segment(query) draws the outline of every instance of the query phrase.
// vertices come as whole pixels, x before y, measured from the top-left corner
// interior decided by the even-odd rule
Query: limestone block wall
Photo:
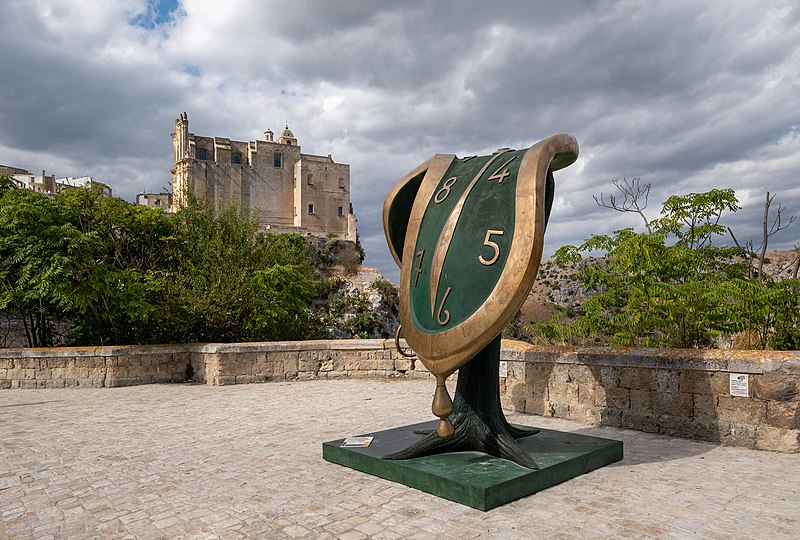
[[[542,347],[504,340],[501,354],[506,370],[499,383],[504,408],[528,413],[566,418],[584,423],[606,425],[774,451],[800,452],[800,351],[701,351],[687,350]],[[325,341],[35,349],[0,349],[0,389],[102,387],[191,381],[213,385],[225,385],[273,381],[357,377],[431,377],[421,362],[398,355],[393,340],[333,340]],[[746,398],[730,394],[731,373],[749,376],[749,390]]]
[[[272,342],[241,344],[212,344],[195,346],[193,357],[196,364],[204,366],[202,380],[208,384],[223,385],[273,381],[279,380],[359,377],[430,376],[421,363],[399,355],[395,349],[393,340],[373,339],[369,340],[328,340],[293,342]]]
[[[215,385],[223,385],[284,380],[351,377],[430,376],[421,363],[398,355],[393,340],[370,340],[333,340],[223,344],[199,344],[111,347],[83,347],[27,349],[0,349],[0,389],[103,387],[113,387],[157,383],[169,383],[190,381]]]
[[[717,442],[730,445],[787,452],[800,452],[800,351],[749,351],[580,348],[560,347],[540,347],[505,340],[501,360],[507,362],[508,377],[501,379],[503,407],[528,413],[565,418],[585,423],[611,426]],[[730,374],[748,375],[748,397],[731,396]]]
[[[187,366],[192,364],[193,360],[189,346],[173,345],[161,346],[89,347],[0,349],[0,389],[107,387],[129,386],[143,384],[180,382],[186,380]]]

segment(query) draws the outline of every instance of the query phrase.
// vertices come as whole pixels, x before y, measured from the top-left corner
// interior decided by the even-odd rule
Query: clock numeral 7
[[[497,180],[501,184],[506,177],[510,175],[510,172],[508,168],[505,168],[517,157],[514,156],[502,165],[487,179],[488,181]]]
[[[422,270],[422,264],[425,252],[425,250],[421,250],[416,253],[415,257],[419,259],[416,267],[414,270],[415,273],[413,286],[416,287]]]
[[[444,305],[451,290],[449,286],[445,292],[443,296],[436,315],[437,320],[438,324],[444,326],[449,322],[450,318],[450,313],[448,310],[444,309]],[[441,315],[444,314],[444,317]]]
[[[481,255],[477,256],[480,263],[486,266],[492,265],[498,260],[500,253],[500,248],[495,242],[491,241],[491,236],[496,235],[504,235],[504,230],[498,230],[488,229],[483,244],[483,245],[489,247],[493,249],[494,253],[491,259],[487,260]]]

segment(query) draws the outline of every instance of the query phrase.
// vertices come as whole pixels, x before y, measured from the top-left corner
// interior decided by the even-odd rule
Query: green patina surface
[[[399,258],[402,260],[403,254],[404,244],[411,212],[413,208],[414,201],[425,173],[423,172],[418,175],[407,182],[399,191],[396,195],[391,207],[389,223],[388,224],[389,240],[394,248]]]
[[[437,333],[458,325],[474,313],[484,302],[500,278],[509,254],[514,233],[516,188],[518,171],[526,150],[503,153],[487,168],[468,195],[457,223],[444,263],[436,295],[435,308],[432,314],[430,301],[431,291],[430,284],[431,264],[440,234],[460,198],[484,165],[491,160],[493,156],[483,156],[470,159],[455,159],[440,181],[422,219],[412,262],[411,283],[411,315],[416,326],[425,332]],[[494,249],[484,244],[489,229],[504,231],[489,238],[499,247],[499,258],[490,267],[481,263],[478,256],[490,261],[494,254]],[[436,320],[440,306],[449,312],[450,318],[444,326]],[[499,170],[509,172],[501,181],[488,179]],[[444,304],[443,299],[448,287],[450,291]],[[418,254],[423,251],[421,267]],[[421,268],[418,281],[416,270]],[[441,202],[436,204],[437,194]]]
[[[507,503],[622,459],[623,451],[622,442],[607,439],[543,429],[538,434],[517,440],[541,468],[535,471],[521,467],[507,460],[476,452],[460,452],[428,456],[406,460],[393,461],[381,459],[386,455],[408,446],[420,437],[414,430],[435,429],[436,421],[367,434],[376,437],[368,448],[340,448],[343,439],[323,443],[324,459],[484,511]]]

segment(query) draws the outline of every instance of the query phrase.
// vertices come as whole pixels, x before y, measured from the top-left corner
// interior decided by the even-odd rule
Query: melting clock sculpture
[[[499,372],[500,333],[509,320],[516,314],[532,288],[541,258],[544,232],[555,192],[552,172],[568,166],[578,158],[578,144],[572,135],[560,134],[543,140],[524,150],[499,149],[493,155],[458,158],[453,155],[435,154],[393,186],[384,203],[383,222],[389,248],[400,269],[400,326],[410,347],[436,379],[432,411],[440,420],[436,431],[424,434],[418,442],[386,459],[402,459],[445,452],[473,450],[504,458],[533,469],[539,468],[515,440],[537,432],[510,425],[503,416],[499,398]],[[444,381],[459,369],[455,400],[451,400]]]

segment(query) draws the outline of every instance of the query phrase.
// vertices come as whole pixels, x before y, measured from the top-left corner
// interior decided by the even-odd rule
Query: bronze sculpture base
[[[623,442],[578,434],[542,429],[538,435],[520,439],[519,444],[540,466],[540,470],[528,469],[506,460],[475,452],[459,452],[439,454],[405,460],[388,460],[383,458],[410,445],[419,438],[418,431],[435,432],[437,420],[369,433],[375,440],[367,447],[341,447],[344,438],[323,443],[323,458],[327,461],[388,480],[484,511],[516,500],[622,459]],[[369,483],[370,479],[364,478],[362,482]]]
[[[501,336],[497,337],[459,369],[457,385],[453,402],[454,410],[449,418],[455,429],[453,437],[444,441],[435,431],[420,434],[424,437],[403,450],[387,455],[384,459],[394,460],[407,459],[444,453],[464,451],[475,451],[506,459],[526,468],[536,470],[540,467],[520,446],[517,439],[534,435],[540,430],[529,428],[518,428],[510,425],[504,415],[500,404],[499,383],[499,365]]]

